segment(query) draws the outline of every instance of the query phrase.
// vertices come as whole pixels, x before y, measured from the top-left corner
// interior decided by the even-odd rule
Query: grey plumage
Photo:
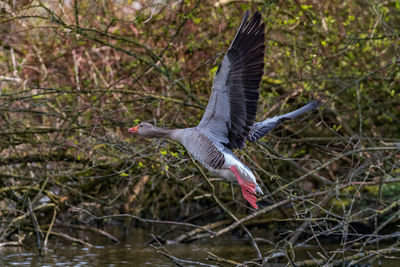
[[[256,209],[258,208],[256,203],[257,199],[255,195],[258,192],[262,194],[262,190],[257,183],[256,178],[249,168],[242,163],[232,152],[231,148],[242,148],[247,140],[253,142],[263,136],[285,119],[293,119],[307,111],[313,110],[319,105],[319,101],[314,101],[299,109],[287,114],[269,119],[262,122],[254,123],[257,110],[257,104],[259,97],[259,86],[263,74],[264,64],[264,26],[260,13],[256,12],[248,21],[249,11],[247,11],[243,19],[232,43],[217,70],[213,85],[211,95],[205,112],[197,127],[182,129],[161,129],[147,123],[142,123],[135,127],[129,129],[129,132],[136,133],[146,137],[166,137],[177,141],[182,144],[191,155],[205,167],[215,174],[240,185],[244,198]]]
[[[242,148],[244,144],[250,128],[253,124],[257,110],[257,104],[259,96],[259,84],[263,75],[264,61],[264,52],[265,48],[264,41],[264,24],[262,23],[260,13],[256,12],[248,22],[249,11],[247,11],[236,35],[233,41],[217,71],[208,105],[201,121],[197,127],[198,130],[215,142],[221,143],[228,148]]]
[[[209,139],[207,136],[201,133],[195,128],[190,128],[184,133],[184,137],[182,143],[185,147],[193,156],[197,160],[203,164],[208,169],[218,169],[222,167],[225,162],[224,156],[222,152],[221,145],[220,147]]]

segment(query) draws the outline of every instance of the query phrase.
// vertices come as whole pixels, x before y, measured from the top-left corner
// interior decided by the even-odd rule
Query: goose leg
[[[236,166],[232,165],[233,166],[230,166],[231,171],[234,173],[240,186],[242,190],[243,197],[249,202],[254,209],[258,209],[258,207],[256,203],[257,199],[255,190],[255,184],[242,178],[239,174],[238,170],[237,170]]]

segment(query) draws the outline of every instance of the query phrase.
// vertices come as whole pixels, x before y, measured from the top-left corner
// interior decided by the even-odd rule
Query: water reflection
[[[58,238],[53,238],[49,240],[48,250],[43,252],[43,256],[39,256],[36,247],[6,247],[0,248],[0,266],[92,266],[118,266],[122,265],[141,266],[147,265],[154,266],[177,266],[145,243],[151,239],[151,232],[145,231],[141,229],[131,229],[127,238],[120,243],[114,244],[108,240],[101,237],[90,235],[90,240],[92,244],[99,244],[103,243],[105,245],[98,245],[92,248],[82,247],[81,245],[64,242]],[[164,246],[177,257],[188,260],[193,260],[206,261],[207,255],[203,250],[207,250],[220,256],[241,261],[255,257],[254,250],[247,242],[237,240],[233,242],[225,237],[211,241],[209,240],[192,244],[172,244]],[[112,232],[117,237],[121,237],[117,229]],[[209,262],[211,265],[215,262]]]
[[[91,235],[87,236],[92,244],[98,244],[92,248],[83,247],[79,244],[72,244],[68,242],[64,242],[58,238],[53,238],[49,240],[48,250],[43,252],[43,256],[39,256],[37,247],[0,247],[0,266],[115,266],[119,266],[123,265],[134,266],[176,266],[173,262],[146,244],[151,238],[152,232],[139,229],[131,229],[127,238],[123,239],[121,243],[114,244],[108,239],[95,235]],[[254,250],[248,241],[234,239],[227,235],[216,239],[199,241],[191,244],[170,244],[164,246],[175,256],[181,259],[195,261],[199,261],[214,265],[216,263],[212,261],[207,261],[207,251],[224,258],[242,262],[253,259],[256,255]],[[315,257],[318,250],[310,247],[308,248],[296,249],[296,260],[310,259],[310,253]],[[395,263],[397,267],[398,261],[386,259],[381,262],[385,267]],[[111,232],[117,237],[121,238],[122,234],[119,228]],[[261,251],[268,251],[273,247],[260,245]],[[286,266],[278,263],[267,266]],[[335,250],[334,245],[329,249],[329,245],[326,250]]]

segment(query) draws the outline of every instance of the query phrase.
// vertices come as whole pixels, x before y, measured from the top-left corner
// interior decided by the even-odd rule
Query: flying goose
[[[174,140],[183,145],[190,154],[206,168],[214,174],[240,185],[243,196],[251,205],[254,209],[258,209],[256,193],[263,194],[252,171],[235,156],[231,149],[243,147],[246,141],[254,142],[262,137],[284,120],[293,119],[306,112],[316,109],[320,102],[316,99],[299,109],[284,115],[267,119],[261,122],[254,123],[257,110],[257,104],[259,97],[259,85],[263,75],[264,63],[265,37],[264,30],[265,26],[261,19],[261,15],[258,11],[248,20],[249,12],[247,10],[234,39],[217,70],[213,83],[211,95],[205,112],[200,122],[196,127],[181,129],[171,129],[159,128],[147,123],[142,123],[128,130],[131,133],[136,133],[145,137],[166,137]]]

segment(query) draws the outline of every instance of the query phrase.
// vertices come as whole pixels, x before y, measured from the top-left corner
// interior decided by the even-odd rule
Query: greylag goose
[[[288,119],[293,119],[306,112],[316,109],[320,101],[313,101],[299,109],[284,115],[267,119],[261,122],[254,123],[257,110],[257,104],[259,97],[259,85],[263,75],[264,63],[265,38],[264,29],[264,24],[261,19],[261,15],[257,11],[248,21],[249,13],[247,10],[234,39],[217,70],[213,83],[211,95],[205,112],[200,122],[196,127],[181,129],[169,129],[159,128],[147,123],[142,123],[128,130],[131,133],[136,133],[145,137],[166,137],[174,140],[183,145],[190,154],[206,168],[214,174],[240,185],[243,196],[253,207],[258,210],[256,193],[263,194],[252,171],[235,156],[231,149],[243,147],[246,141],[254,142],[265,135],[282,121]]]

